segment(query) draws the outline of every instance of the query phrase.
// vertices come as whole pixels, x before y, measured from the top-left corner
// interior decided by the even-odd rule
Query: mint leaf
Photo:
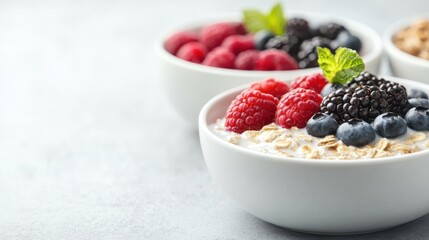
[[[356,51],[348,48],[341,47],[337,49],[334,56],[328,48],[324,48],[318,47],[318,62],[325,76],[329,82],[334,83],[345,84],[353,78],[361,73],[365,68],[364,62],[363,61]]]
[[[321,69],[327,80],[331,82],[331,81],[335,76],[337,71],[335,63],[335,59],[333,55],[329,49],[328,48],[324,48],[318,47],[317,52],[318,50],[318,62]]]
[[[269,24],[268,24],[266,16],[261,12],[257,10],[254,10],[250,9],[248,10],[244,10],[243,13],[243,22],[247,30],[252,33],[255,33],[261,30],[268,29],[269,29]]]
[[[267,20],[270,30],[276,35],[283,35],[285,26],[286,20],[283,13],[282,5],[278,2],[271,10],[269,14],[267,16]]]
[[[276,35],[283,35],[285,30],[284,29],[286,21],[284,16],[282,7],[280,3],[276,3],[271,10],[267,15],[257,10],[253,9],[248,9],[243,11],[243,23],[248,31],[252,33],[255,33],[261,30],[268,30],[272,32]]]

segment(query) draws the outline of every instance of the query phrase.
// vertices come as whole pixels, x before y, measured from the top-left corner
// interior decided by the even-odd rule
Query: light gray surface
[[[268,224],[238,209],[221,191],[210,177],[202,157],[196,132],[187,127],[168,104],[159,83],[153,45],[156,35],[166,27],[201,16],[223,12],[237,11],[245,7],[268,7],[271,3],[256,0],[235,2],[225,0],[175,1],[41,1],[0,1],[0,239],[308,239],[331,239],[288,231]],[[335,14],[360,20],[380,32],[394,20],[429,9],[428,1],[401,1],[385,6],[386,1],[302,1],[283,1],[286,9],[307,10]],[[387,231],[367,235],[348,237],[333,237],[332,239],[429,239],[429,215],[416,221]]]

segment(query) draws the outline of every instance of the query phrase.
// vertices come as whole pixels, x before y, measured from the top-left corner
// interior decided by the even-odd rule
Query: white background
[[[0,0],[0,239],[268,239],[326,239],[322,237],[291,232],[268,224],[242,211],[225,196],[210,177],[201,154],[197,132],[189,129],[169,105],[159,83],[156,58],[153,45],[158,34],[177,23],[217,13],[239,11],[246,7],[259,7],[265,10],[275,2],[254,0],[240,1],[225,0],[167,1],[12,1]],[[404,1],[320,1],[296,0],[283,2],[285,9],[304,10],[333,14],[358,20],[372,27],[380,34],[394,21],[424,12],[429,12],[428,0]],[[429,239],[429,215],[416,221],[384,232],[361,236],[333,238],[341,239]]]

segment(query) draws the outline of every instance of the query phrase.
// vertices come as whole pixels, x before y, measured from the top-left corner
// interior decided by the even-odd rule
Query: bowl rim
[[[177,25],[165,31],[159,35],[156,41],[155,50],[158,56],[171,63],[191,70],[227,76],[251,76],[255,77],[259,76],[264,77],[269,72],[274,75],[277,75],[289,73],[294,74],[298,73],[304,75],[316,72],[321,72],[319,67],[304,69],[268,71],[249,70],[227,69],[208,66],[183,60],[171,54],[165,49],[164,44],[167,38],[176,31],[201,27],[204,24],[223,21],[236,21],[240,16],[240,12],[231,12],[229,13],[225,13],[203,17]],[[371,28],[364,24],[352,19],[320,13],[304,11],[289,10],[285,13],[288,15],[293,15],[314,16],[327,19],[327,21],[337,21],[346,25],[353,25],[350,29],[352,32],[356,31],[365,33],[373,46],[371,50],[363,56],[364,62],[371,62],[376,60],[381,55],[383,50],[381,37]]]
[[[429,68],[429,60],[426,60],[408,53],[398,48],[393,42],[393,36],[401,30],[411,25],[415,21],[421,19],[425,19],[429,20],[429,13],[425,14],[422,14],[400,20],[395,22],[387,28],[382,37],[386,48],[386,52],[399,58],[402,58],[403,60],[419,66]]]
[[[246,155],[251,155],[258,156],[263,161],[268,161],[286,163],[318,165],[355,165],[359,166],[364,165],[372,165],[396,163],[398,162],[409,161],[425,156],[429,156],[429,149],[424,150],[417,152],[396,156],[376,159],[372,158],[352,159],[346,160],[336,159],[332,160],[324,159],[310,159],[298,157],[287,157],[264,153],[248,149],[228,142],[222,139],[209,129],[206,119],[209,109],[216,103],[227,96],[233,94],[237,94],[251,85],[249,84],[245,84],[225,91],[215,96],[204,105],[200,112],[198,120],[199,126],[199,132],[204,131],[204,134],[214,141],[233,151],[236,151]],[[379,76],[402,84],[410,81],[412,85],[421,89],[429,89],[429,85],[411,80],[389,76]]]

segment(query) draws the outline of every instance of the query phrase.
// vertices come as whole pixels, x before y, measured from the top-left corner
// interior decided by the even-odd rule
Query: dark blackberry
[[[273,48],[282,50],[288,53],[295,58],[297,57],[298,51],[299,51],[301,42],[300,42],[299,38],[293,35],[286,34],[288,35],[278,36],[277,36],[269,40],[265,46],[267,50],[268,49]]]
[[[286,29],[287,35],[295,36],[299,38],[300,41],[306,40],[310,38],[311,36],[309,24],[305,19],[299,18],[290,18],[288,21]]]
[[[325,97],[324,98],[321,104],[321,112],[328,114],[334,118],[337,122],[342,123],[354,118],[361,119],[369,123],[373,121],[378,115],[388,111],[387,93],[375,86],[367,86],[363,85],[361,86],[343,89],[339,89]]]
[[[405,87],[404,86],[394,82],[389,81],[385,81],[387,82],[383,84],[378,87],[382,90],[385,90],[388,96],[387,101],[389,102],[390,106],[390,111],[398,114],[401,116],[405,116],[410,107],[408,100],[407,92]]]
[[[386,80],[377,77],[377,76],[365,71],[356,76],[346,85],[349,87],[355,87],[363,85],[372,86],[379,86],[384,83],[385,83]]]
[[[332,51],[334,50],[331,45],[331,40],[321,37],[314,37],[312,38],[304,41],[301,45],[300,49],[298,53],[298,59],[299,67],[302,68],[306,68],[317,67],[319,66],[317,61],[318,57],[317,52],[317,47],[325,47],[331,50]]]
[[[318,29],[318,35],[332,40],[336,39],[340,32],[341,33],[343,31],[347,31],[347,29],[343,26],[336,23],[330,22],[328,22],[328,23],[320,25]]]
[[[387,96],[388,107],[389,111],[398,114],[403,117],[409,109],[410,107],[408,99],[407,91],[405,87],[397,83],[386,80],[378,77],[370,73],[366,72],[362,72],[362,73],[353,79],[348,85],[350,87],[355,87],[364,85],[369,86],[377,86],[382,90],[386,92]]]

